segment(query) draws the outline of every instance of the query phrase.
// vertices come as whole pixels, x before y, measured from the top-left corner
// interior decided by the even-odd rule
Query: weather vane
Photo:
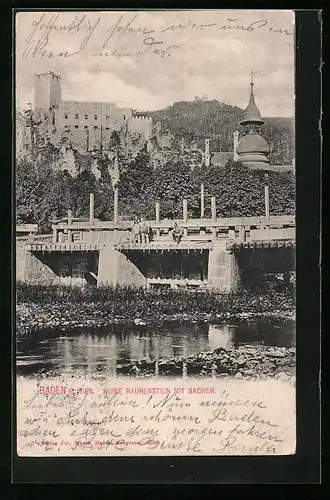
[[[257,74],[257,71],[255,71],[251,70],[250,75],[251,76],[250,85],[252,86],[254,85],[253,76],[255,74]]]

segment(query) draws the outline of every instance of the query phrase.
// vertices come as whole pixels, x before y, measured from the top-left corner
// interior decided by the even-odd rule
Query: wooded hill
[[[233,131],[242,129],[239,124],[245,110],[214,100],[205,100],[197,98],[193,101],[187,101],[177,102],[165,109],[143,113],[152,117],[155,122],[160,121],[162,128],[166,128],[177,137],[190,141],[196,141],[197,145],[203,148],[204,138],[211,138],[210,151],[233,151]],[[272,118],[264,118],[263,134],[271,147],[271,163],[275,165],[289,165],[294,157],[294,122],[293,118],[270,117]]]

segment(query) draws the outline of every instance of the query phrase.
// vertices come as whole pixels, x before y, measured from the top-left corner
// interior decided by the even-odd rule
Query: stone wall
[[[151,117],[139,116],[132,116],[132,117],[129,121],[128,125],[128,129],[130,133],[138,133],[142,135],[143,135],[146,140],[150,138],[153,124],[152,119]]]

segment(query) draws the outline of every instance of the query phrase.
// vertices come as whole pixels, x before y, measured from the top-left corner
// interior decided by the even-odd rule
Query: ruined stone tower
[[[58,109],[61,101],[61,77],[50,71],[42,74],[35,75],[35,100],[34,98],[35,106],[34,105],[35,111],[48,110],[52,107]]]

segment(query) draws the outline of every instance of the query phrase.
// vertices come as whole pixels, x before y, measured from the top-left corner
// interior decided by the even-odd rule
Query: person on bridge
[[[138,217],[135,217],[135,219],[133,223],[132,229],[133,241],[137,243],[141,243],[141,226],[140,221]]]
[[[181,240],[183,235],[183,231],[181,227],[180,228],[176,222],[175,221],[172,231],[172,238],[174,242],[179,243],[180,243]]]
[[[148,244],[149,242],[149,226],[147,221],[142,216],[141,221],[141,229],[142,243],[144,244]]]

